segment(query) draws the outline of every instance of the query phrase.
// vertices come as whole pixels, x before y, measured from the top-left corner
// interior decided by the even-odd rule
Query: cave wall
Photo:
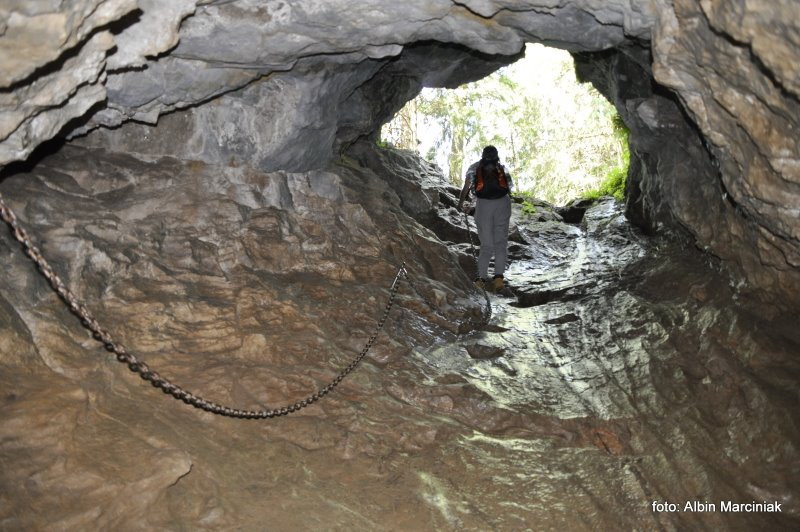
[[[633,159],[627,216],[656,233],[673,233],[721,256],[753,292],[785,304],[797,296],[795,168],[797,9],[792,2],[581,0],[423,2],[74,0],[58,2],[11,0],[0,5],[0,165],[27,158],[44,141],[60,134],[73,140],[26,172],[7,167],[0,190],[65,282],[122,342],[177,383],[205,397],[245,409],[289,404],[332,380],[371,335],[397,264],[405,259],[430,308],[404,286],[384,332],[362,365],[331,395],[300,413],[259,424],[214,417],[171,400],[124,370],[60,303],[13,239],[0,238],[0,399],[4,412],[1,426],[0,529],[260,528],[377,530],[382,527],[456,529],[585,528],[797,528],[797,330],[791,313],[775,321],[734,304],[724,278],[708,272],[701,256],[637,235],[616,212],[614,202],[601,202],[583,229],[545,218],[516,237],[530,241],[525,261],[555,272],[543,287],[535,277],[528,300],[550,301],[523,319],[537,328],[519,331],[511,310],[496,333],[514,355],[476,362],[470,350],[452,343],[455,320],[479,320],[484,305],[459,257],[436,236],[465,232],[445,218],[435,234],[419,224],[445,194],[418,177],[433,180],[436,172],[407,154],[379,151],[369,141],[379,124],[424,86],[453,86],[513,61],[525,41],[542,41],[574,52],[579,72],[613,100],[632,130]],[[688,500],[788,500],[785,514],[654,513],[643,499]],[[531,398],[518,412],[480,387],[484,375]],[[644,254],[648,262],[619,269],[609,258]],[[474,379],[452,365],[473,366],[486,363]],[[563,277],[582,275],[565,288]]]
[[[173,156],[216,164],[250,167],[265,171],[283,170],[300,172],[323,167],[336,154],[365,134],[378,133],[374,125],[389,118],[425,86],[449,85],[454,86],[478,79],[513,61],[518,55],[492,55],[471,51],[462,47],[423,43],[409,46],[399,56],[384,60],[367,59],[356,63],[309,58],[299,61],[291,71],[271,74],[263,79],[215,99],[207,105],[198,106],[160,117],[157,127],[131,121],[113,130],[100,129],[74,142],[87,147],[102,147],[114,151]]]
[[[4,104],[1,163],[26,157],[34,147],[74,119],[84,118],[85,125],[70,124],[68,135],[103,125],[114,126],[132,119],[153,125],[163,113],[197,105],[271,74],[293,70],[302,59],[321,57],[329,70],[374,59],[397,57],[407,44],[429,41],[456,44],[487,54],[514,55],[528,39],[581,50],[610,48],[623,42],[627,35],[647,36],[655,20],[651,2],[632,8],[629,1],[599,2],[454,2],[443,0],[397,4],[376,0],[365,2],[307,0],[295,2],[253,0],[180,2],[183,8],[145,1],[98,0],[72,2],[63,7],[15,2],[1,9],[8,28],[0,39],[5,50],[30,49],[36,51],[24,60],[16,57],[2,86],[11,89]],[[130,37],[134,35],[157,35],[169,33],[155,42]],[[43,32],[52,39],[40,39]],[[99,104],[90,114],[85,111]]]
[[[700,171],[697,176],[699,195],[683,194],[682,201],[673,201],[671,207],[675,216],[695,234],[700,244],[721,257],[742,275],[742,288],[748,292],[765,291],[767,301],[777,294],[778,304],[787,300],[798,301],[800,254],[800,146],[796,132],[800,118],[800,87],[797,66],[800,55],[800,3],[788,1],[723,2],[675,0],[672,10],[663,10],[653,32],[653,73],[657,82],[673,90],[693,122],[699,129],[717,172]],[[714,192],[721,200],[708,197]]]
[[[83,0],[59,5],[6,2],[2,8],[0,122],[0,164],[26,158],[42,142],[56,135],[72,137],[92,132],[78,143],[117,151],[162,155],[273,170],[302,171],[322,167],[355,139],[376,134],[376,128],[423,86],[452,86],[482,76],[514,59],[527,41],[540,42],[573,51],[583,77],[595,83],[617,106],[632,131],[634,155],[628,197],[628,216],[650,231],[689,235],[702,248],[722,258],[737,276],[741,289],[770,301],[776,293],[787,305],[800,301],[800,164],[797,157],[799,8],[797,2],[664,0],[598,2],[593,0],[424,2],[395,3],[304,0],[297,2],[243,0],[234,2],[184,0],[165,4],[149,0]]]

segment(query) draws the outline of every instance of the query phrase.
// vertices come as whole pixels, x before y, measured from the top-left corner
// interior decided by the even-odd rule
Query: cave
[[[466,0],[452,1],[79,0],[53,3],[8,2],[0,7],[0,192],[3,220],[14,229],[0,236],[0,401],[0,529],[551,530],[797,529],[800,524],[800,330],[800,166],[797,131],[800,120],[800,5],[787,1]],[[526,42],[569,50],[579,78],[594,85],[616,108],[630,131],[631,164],[623,203],[608,198],[580,207],[582,216],[541,205],[537,219],[513,218],[508,294],[485,295],[474,288],[469,223],[454,209],[454,193],[437,168],[409,152],[378,147],[380,126],[424,87],[452,87],[481,78],[520,58]]]

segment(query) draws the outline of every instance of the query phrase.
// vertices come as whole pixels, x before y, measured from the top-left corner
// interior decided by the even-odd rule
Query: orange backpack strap
[[[505,171],[503,166],[498,164],[497,166],[498,172],[498,182],[501,187],[505,189],[509,188],[507,183]]]

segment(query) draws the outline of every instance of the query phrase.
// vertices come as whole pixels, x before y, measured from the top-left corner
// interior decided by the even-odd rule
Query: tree
[[[394,146],[401,149],[417,150],[418,146],[418,123],[417,98],[407,103],[395,116],[391,122],[384,127],[382,136]]]
[[[612,106],[593,88],[576,80],[572,58],[566,52],[528,45],[525,58],[477,82],[466,84],[454,90],[426,89],[396,116],[384,132],[392,143],[400,147],[426,150],[428,158],[441,164],[450,181],[460,186],[466,161],[479,155],[483,146],[491,144],[497,147],[516,184],[517,190],[532,192],[537,196],[553,203],[563,203],[597,186],[607,175],[609,170],[627,164],[624,156],[627,138],[615,133],[614,118],[618,116]]]

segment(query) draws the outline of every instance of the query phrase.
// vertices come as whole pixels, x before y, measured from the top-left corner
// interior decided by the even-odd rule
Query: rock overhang
[[[323,58],[336,65],[397,56],[408,44],[429,41],[460,45],[487,55],[512,55],[519,52],[526,41],[536,40],[580,50],[598,50],[618,46],[627,36],[646,37],[656,18],[652,2],[638,3],[636,8],[626,8],[629,2],[493,2],[461,3],[443,0],[397,4],[376,0],[354,4],[348,0],[283,2],[248,0],[229,2],[186,0],[164,4],[152,1],[86,0],[67,7],[33,10],[19,3],[5,9],[10,28],[29,28],[23,32],[7,31],[0,39],[0,46],[6,49],[45,49],[22,60],[17,56],[6,59],[9,76],[3,85],[7,88],[27,74],[30,82],[44,77],[58,60],[84,47],[92,36],[102,35],[109,43],[101,60],[84,60],[70,68],[55,71],[57,88],[38,87],[36,99],[42,106],[22,106],[4,117],[12,130],[22,127],[27,136],[3,139],[7,149],[0,162],[26,157],[38,143],[55,134],[71,119],[84,114],[51,108],[67,99],[80,99],[65,82],[70,79],[74,86],[98,86],[93,103],[105,101],[105,107],[89,118],[89,127],[117,125],[131,119],[152,123],[162,114],[202,103],[269,74],[293,70],[303,58]],[[50,131],[38,131],[35,125],[52,124]],[[108,28],[115,21],[128,27]],[[108,75],[96,80],[98,69]],[[52,38],[41,40],[42,31]]]
[[[699,2],[558,0],[515,2],[495,0],[388,3],[383,1],[224,2],[188,0],[172,3],[87,0],[59,8],[33,8],[17,2],[5,8],[7,30],[0,40],[5,50],[33,47],[33,36],[52,35],[35,46],[36,54],[10,56],[2,101],[0,163],[26,158],[37,145],[55,135],[77,136],[104,126],[81,143],[130,152],[166,154],[224,164],[246,164],[265,170],[299,171],[322,167],[358,138],[369,137],[423,86],[453,86],[489,73],[512,60],[527,42],[540,42],[576,52],[579,70],[613,101],[631,130],[634,153],[628,196],[628,217],[651,230],[689,235],[703,248],[723,258],[753,291],[800,293],[800,224],[796,223],[800,199],[797,171],[798,96],[796,83],[783,65],[799,58],[794,42],[798,7],[786,2],[732,2],[724,8]]]

